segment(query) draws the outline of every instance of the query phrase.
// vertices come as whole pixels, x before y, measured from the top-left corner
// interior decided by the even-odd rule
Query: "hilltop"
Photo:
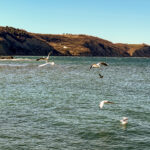
[[[11,27],[5,26],[7,27],[0,27],[0,55],[47,55],[49,51],[53,51],[52,55],[59,56],[92,56],[123,57],[150,57],[150,46],[146,44],[125,44],[119,43],[115,44],[109,41],[100,38],[87,35],[83,35],[63,34],[58,35],[54,34],[43,34],[31,33],[26,31],[22,29],[18,29]]]

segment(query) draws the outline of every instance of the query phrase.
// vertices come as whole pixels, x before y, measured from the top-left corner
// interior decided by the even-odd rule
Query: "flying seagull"
[[[126,125],[128,122],[128,118],[127,117],[123,117],[121,121],[120,119],[120,121],[122,125]]]
[[[50,55],[52,52],[53,51],[49,52],[47,57],[44,57],[36,59],[36,61],[45,60],[47,62],[48,62]]]
[[[90,69],[95,68],[100,68],[102,66],[100,65],[107,66],[108,66],[108,64],[104,62],[100,62],[96,64],[92,64],[90,67]]]
[[[56,63],[52,62],[48,62],[49,60],[50,55],[52,52],[53,51],[49,52],[47,57],[45,58],[41,58],[37,59],[37,61],[41,60],[45,60],[47,62],[44,64],[42,64],[37,67],[43,67],[48,65],[52,65],[52,66]]]
[[[99,107],[102,109],[104,105],[104,104],[111,103],[109,104],[114,104],[114,103],[107,100],[104,100],[100,102]]]

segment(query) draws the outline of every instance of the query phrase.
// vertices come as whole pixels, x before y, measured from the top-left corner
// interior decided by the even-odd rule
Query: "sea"
[[[55,63],[55,65],[48,65],[41,67],[38,66],[46,62],[43,61],[35,61],[40,56],[15,56],[15,60],[0,60],[0,150],[150,150],[150,58],[106,57],[78,57],[52,56],[49,61]],[[90,69],[90,65],[98,62],[106,62],[109,66],[101,66],[101,68],[94,68]],[[100,109],[98,104],[103,100],[107,100],[112,102],[115,104],[104,104],[104,108]],[[124,117],[128,117],[128,125],[121,125],[120,120]],[[100,78],[99,73],[104,77]]]

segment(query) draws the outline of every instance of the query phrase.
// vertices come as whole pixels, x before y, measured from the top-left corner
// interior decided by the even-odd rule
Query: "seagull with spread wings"
[[[104,62],[100,62],[96,64],[92,64],[90,67],[90,69],[95,68],[100,68],[102,66],[100,65],[107,66],[108,66],[108,64]]]
[[[37,61],[41,60],[45,60],[47,62],[44,64],[42,64],[37,67],[43,67],[49,65],[53,66],[55,63],[53,62],[48,62],[49,60],[50,55],[52,52],[53,51],[49,52],[47,57],[45,58],[41,58],[37,59]]]
[[[102,109],[105,103],[106,104],[113,104],[115,103],[107,100],[104,100],[100,102],[99,107]]]

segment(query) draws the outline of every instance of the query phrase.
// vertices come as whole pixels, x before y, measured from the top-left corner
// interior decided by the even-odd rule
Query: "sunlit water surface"
[[[117,150],[115,149],[122,150],[149,150],[150,148],[150,58],[111,58],[89,57],[51,57],[52,61],[54,61],[56,65],[52,66],[39,67],[37,66],[45,62],[37,62],[35,59],[39,57],[24,57],[30,60],[10,61],[0,61],[0,149],[5,150],[30,150],[47,150],[51,149],[66,150]],[[103,67],[100,69],[93,69],[89,70],[91,64],[101,61],[104,61],[108,63],[109,67]],[[99,109],[99,102],[102,100],[109,100],[114,102],[116,104],[106,104],[102,110]],[[128,125],[125,127],[120,125],[120,121],[123,117],[128,117]],[[105,77],[99,78],[99,71]]]

